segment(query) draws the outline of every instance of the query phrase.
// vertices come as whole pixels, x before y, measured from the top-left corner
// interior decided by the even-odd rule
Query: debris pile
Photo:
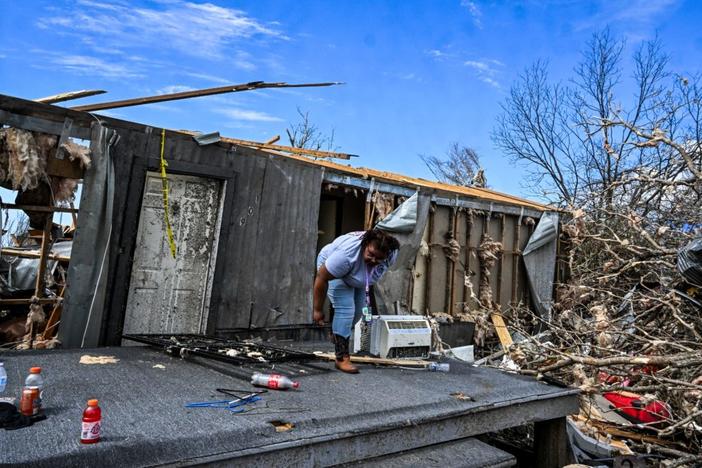
[[[82,172],[90,166],[90,149],[67,139],[60,143],[59,136],[13,128],[0,129],[0,186],[17,192],[14,205],[2,204],[3,232],[2,253],[0,259],[0,345],[21,349],[41,349],[57,347],[59,343],[55,336],[60,319],[62,299],[75,226],[60,226],[52,223],[54,209],[73,202]],[[29,222],[23,223],[15,219],[15,226],[7,225],[11,208],[25,211]]]
[[[581,413],[576,419],[578,426],[591,437],[617,445],[620,454],[653,454],[667,458],[666,467],[699,463],[702,450],[702,284],[696,283],[693,271],[702,271],[702,264],[696,256],[702,225],[702,179],[685,175],[684,167],[675,180],[637,174],[571,213],[571,217],[561,228],[561,257],[567,280],[557,285],[550,321],[525,308],[514,311],[511,326],[516,343],[510,347],[509,357],[520,373],[579,387],[583,392]]]

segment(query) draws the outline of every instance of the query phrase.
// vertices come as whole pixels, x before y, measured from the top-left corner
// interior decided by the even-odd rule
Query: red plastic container
[[[83,413],[82,422],[81,443],[86,444],[90,444],[99,442],[101,433],[101,410],[98,405],[98,400],[92,399],[87,401],[87,406]]]

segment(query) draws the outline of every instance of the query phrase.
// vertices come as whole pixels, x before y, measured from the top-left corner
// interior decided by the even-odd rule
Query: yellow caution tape
[[[168,240],[171,253],[174,259],[176,258],[176,246],[172,229],[169,217],[169,207],[168,198],[169,190],[166,169],[168,165],[164,157],[165,139],[165,129],[163,129],[161,137],[160,162],[160,169],[161,175],[164,210],[164,218],[166,226]]]

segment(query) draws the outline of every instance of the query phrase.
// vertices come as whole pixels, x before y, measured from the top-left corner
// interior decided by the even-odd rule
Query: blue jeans
[[[332,332],[335,334],[345,338],[349,338],[351,334],[352,328],[360,319],[362,315],[362,309],[365,303],[365,291],[361,288],[354,288],[349,286],[340,279],[333,279],[329,284],[327,295],[334,309],[334,315],[332,323]],[[321,267],[320,260],[318,257],[317,262],[317,270]]]

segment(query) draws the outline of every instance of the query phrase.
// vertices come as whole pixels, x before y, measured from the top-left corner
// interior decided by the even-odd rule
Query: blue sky
[[[681,73],[698,72],[702,34],[698,26],[702,17],[702,2],[670,0],[588,1],[337,1],[278,0],[189,2],[180,0],[125,1],[0,0],[0,93],[31,99],[77,89],[106,89],[109,94],[76,101],[74,105],[259,80],[298,82],[343,81],[346,85],[329,88],[256,91],[107,111],[108,115],[167,128],[216,131],[235,138],[266,140],[279,133],[285,143],[285,127],[298,120],[297,107],[309,113],[311,119],[324,133],[334,132],[337,149],[361,155],[351,164],[432,178],[418,154],[443,154],[453,140],[474,148],[482,159],[491,188],[524,196],[522,168],[514,167],[494,146],[489,138],[501,103],[518,75],[537,59],[548,59],[553,79],[568,80],[587,39],[596,31],[607,26],[627,40],[627,57],[640,42],[658,33],[671,57],[670,70]]]

